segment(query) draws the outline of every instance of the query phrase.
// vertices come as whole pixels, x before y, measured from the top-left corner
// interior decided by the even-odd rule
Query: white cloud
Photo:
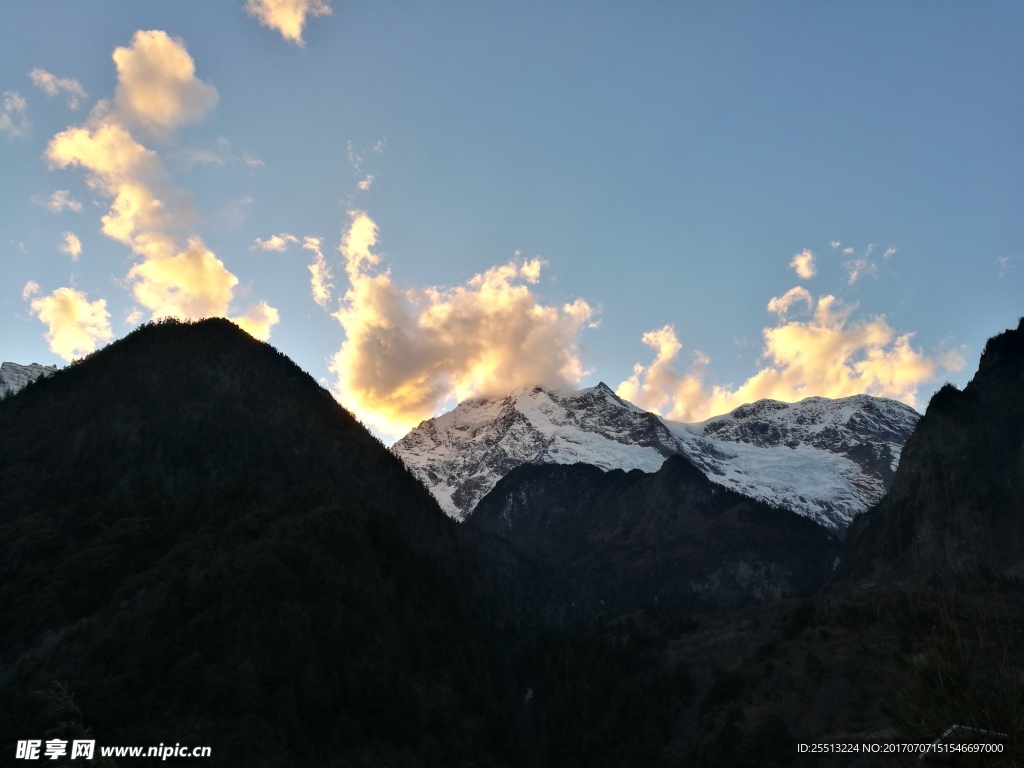
[[[102,299],[90,303],[85,294],[68,287],[60,287],[49,295],[33,299],[30,304],[32,313],[48,326],[45,336],[52,351],[68,362],[95,350],[99,343],[109,341],[112,336],[106,302]]]
[[[249,250],[257,250],[281,252],[285,251],[290,243],[297,243],[299,238],[287,233],[280,233],[282,234],[272,236],[266,240],[259,238],[255,238],[254,243]]]
[[[688,422],[699,421],[729,411],[741,404],[764,398],[793,402],[809,396],[841,397],[864,393],[893,398],[915,406],[918,386],[934,381],[942,371],[957,370],[965,363],[957,352],[928,356],[911,346],[913,333],[897,334],[880,315],[863,321],[850,319],[857,305],[845,305],[830,295],[817,299],[812,318],[806,321],[786,321],[780,317],[780,325],[764,328],[762,359],[768,364],[736,389],[706,383],[707,358],[702,357],[683,374],[674,369],[681,346],[671,325],[645,334],[642,341],[655,350],[655,360],[646,366],[637,363],[632,376],[618,386],[618,394],[642,407],[658,411],[670,418]]]
[[[841,245],[841,241],[830,241],[830,246],[833,250],[837,249]]]
[[[82,251],[82,245],[80,239],[72,232],[68,231],[62,233],[63,243],[60,247],[61,251],[70,255],[73,260],[77,261]]]
[[[794,269],[799,277],[805,279],[809,279],[815,275],[814,254],[808,249],[804,249],[803,251],[795,255],[789,264],[790,268]]]
[[[331,15],[331,9],[327,0],[246,0],[245,9],[248,14],[256,18],[262,25],[280,32],[285,39],[300,46],[304,45],[302,34],[307,17]]]
[[[29,73],[29,77],[34,85],[40,89],[48,96],[53,97],[62,92],[66,93],[68,107],[73,110],[77,110],[81,102],[87,98],[87,94],[82,86],[77,80],[70,78],[60,78],[38,67]]]
[[[560,306],[544,305],[533,292],[543,266],[540,260],[512,262],[489,269],[455,288],[437,287],[404,290],[393,284],[390,271],[375,269],[381,259],[374,251],[377,241],[377,226],[364,212],[351,211],[350,225],[340,244],[350,285],[335,316],[345,331],[346,340],[329,365],[336,378],[335,387],[341,402],[382,432],[397,437],[433,413],[447,399],[506,392],[520,385],[546,384],[565,387],[576,383],[584,373],[578,335],[596,312],[582,299]]]
[[[26,116],[27,104],[24,98],[18,92],[4,92],[2,99],[2,108],[0,108],[0,132],[15,138],[27,137],[30,126]]]
[[[41,290],[40,286],[34,281],[29,280],[24,286],[21,294],[22,300],[27,300],[31,296],[39,293]]]

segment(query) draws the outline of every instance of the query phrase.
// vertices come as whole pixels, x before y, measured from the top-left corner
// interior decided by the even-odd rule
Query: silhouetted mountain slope
[[[223,320],[151,325],[0,403],[0,745],[9,756],[15,739],[43,738],[44,726],[29,694],[58,680],[66,686],[99,744],[194,744],[214,747],[207,765],[348,765],[494,764],[497,756],[517,753],[509,703],[522,699],[508,684],[508,659],[488,617],[503,608],[467,586],[498,578],[502,553],[481,574],[479,550],[390,453],[293,362]]]
[[[976,375],[962,392],[948,384],[936,393],[905,448],[889,494],[874,508],[856,521],[849,531],[847,552],[835,578],[835,585],[863,585],[905,582],[915,585],[948,585],[954,580],[989,579],[1001,575],[1024,578],[1024,318],[1018,327],[988,340]]]
[[[794,513],[770,507],[712,483],[683,456],[671,456],[656,473],[604,471],[589,465],[523,465],[509,472],[479,504],[465,525],[498,534],[568,579],[580,579],[611,609],[627,610],[654,603],[668,607],[719,606],[812,593],[829,577],[839,548],[838,540],[818,524]]]

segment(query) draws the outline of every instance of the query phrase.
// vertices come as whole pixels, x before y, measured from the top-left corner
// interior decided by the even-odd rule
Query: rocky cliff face
[[[1002,576],[1024,578],[1024,319],[1017,328],[990,339],[981,358],[977,374],[962,392],[949,384],[935,395],[905,449],[891,488],[884,500],[851,527],[847,552],[836,576],[837,585],[864,586],[894,580],[919,585],[949,584],[956,580],[990,579]]]
[[[585,584],[593,591],[590,597],[615,610],[632,610],[647,604],[682,609],[728,606],[814,593],[831,574],[839,548],[838,540],[818,524],[789,511],[772,508],[712,483],[684,456],[672,456],[655,473],[603,471],[588,465],[524,465],[510,472],[478,506],[465,525],[501,536],[554,571],[555,576]]]
[[[25,365],[9,362],[3,362],[0,366],[0,397],[17,392],[29,383],[44,375],[50,375],[57,370],[57,366],[47,366],[36,363]]]
[[[865,395],[841,399],[809,398],[793,405],[765,399],[696,425],[666,421],[619,398],[604,384],[575,392],[560,392],[542,388],[522,389],[504,398],[468,400],[447,414],[425,421],[392,448],[431,491],[448,514],[463,521],[501,478],[520,465],[587,463],[602,469],[657,471],[668,455],[683,454],[711,480],[755,499],[795,511],[840,532],[858,515],[883,496],[889,485],[903,445],[919,417],[912,409],[895,401]]]

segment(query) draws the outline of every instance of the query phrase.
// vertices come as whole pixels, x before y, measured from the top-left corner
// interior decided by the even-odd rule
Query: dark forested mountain
[[[813,594],[831,574],[840,547],[837,539],[818,524],[792,512],[773,508],[710,482],[686,457],[673,455],[656,473],[604,471],[589,465],[523,465],[507,474],[477,507],[465,525],[499,535],[566,578],[581,579],[605,605],[622,610],[647,604],[659,604],[672,609],[730,605]]]
[[[981,357],[977,373],[962,392],[948,384],[935,394],[905,449],[889,495],[851,528],[847,552],[836,576],[837,584],[860,585],[901,583],[950,586],[955,580],[1024,578],[1024,318],[1019,326],[989,340]]]
[[[795,764],[797,742],[933,740],[956,722],[1008,734],[1004,766],[1024,758],[1020,588],[1022,432],[1022,328],[991,341],[976,379],[961,393],[943,389],[907,447],[890,497],[852,531],[844,584],[874,583],[877,588],[806,597],[832,568],[838,542],[814,522],[715,485],[685,456],[670,455],[658,471],[607,471],[584,465],[510,467],[465,526],[453,522],[405,466],[292,361],[223,320],[152,325],[0,401],[0,764],[10,763],[18,739],[95,738],[97,746],[180,744],[214,747],[207,766],[541,766],[694,767]],[[870,471],[882,472],[896,455],[854,444],[898,437],[904,417],[883,407],[866,422],[828,402],[806,406],[831,416],[821,429],[769,403],[717,421],[718,445],[758,448],[757,441],[787,440],[771,449],[798,452],[837,435]],[[993,579],[998,591],[974,607],[899,586],[905,581],[926,582],[958,570]],[[580,405],[594,416],[608,409],[642,449],[659,426],[596,387]],[[799,765],[894,765],[858,757],[799,758]],[[521,421],[509,413],[507,438]],[[154,764],[127,757],[117,765]]]
[[[186,743],[213,746],[212,765],[352,765],[491,764],[496,755],[517,755],[510,705],[522,697],[508,682],[507,653],[499,647],[492,612],[500,606],[479,593],[478,548],[469,553],[462,532],[402,465],[321,387],[286,358],[224,320],[146,325],[126,338],[0,402],[0,744],[6,761],[16,740],[92,732],[100,745]]]

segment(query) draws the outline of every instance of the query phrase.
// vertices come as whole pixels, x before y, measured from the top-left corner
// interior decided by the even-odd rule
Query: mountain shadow
[[[465,525],[499,535],[549,568],[566,581],[587,584],[593,596],[611,610],[631,610],[650,604],[678,610],[727,606],[814,593],[832,573],[840,542],[822,526],[787,510],[779,510],[712,483],[683,456],[672,456],[656,473],[604,471],[589,465],[524,465],[508,473],[478,505]]]

